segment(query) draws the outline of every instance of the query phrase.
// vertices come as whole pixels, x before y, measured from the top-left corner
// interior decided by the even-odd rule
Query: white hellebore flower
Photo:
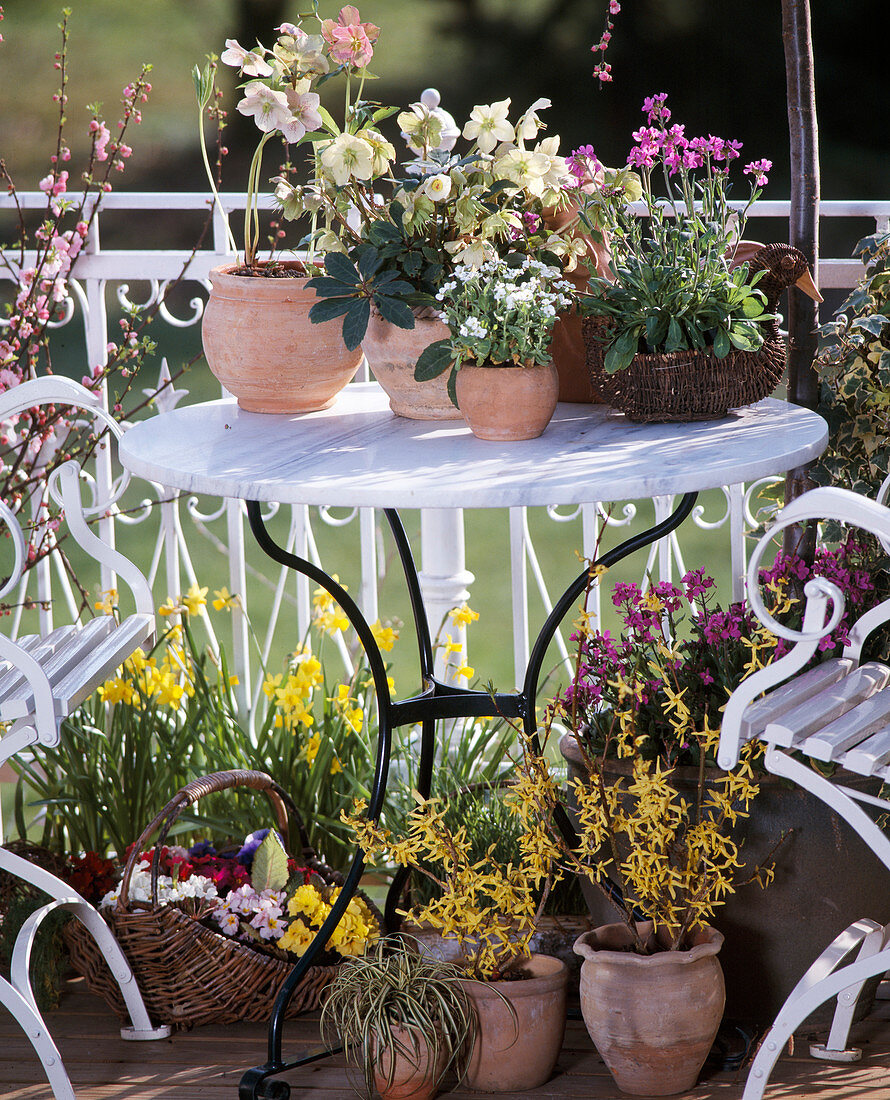
[[[455,264],[463,264],[470,268],[479,268],[488,260],[496,258],[496,251],[490,243],[480,240],[446,242],[445,248],[452,256]]]
[[[261,54],[255,51],[249,51],[244,48],[234,39],[227,39],[225,43],[227,49],[221,54],[220,59],[223,63],[233,67],[239,68],[241,72],[249,76],[264,77],[272,76],[273,67],[266,62]]]
[[[540,196],[544,190],[544,176],[550,171],[550,159],[546,154],[529,151],[521,148],[513,148],[499,158],[494,167],[497,177],[506,179],[534,195]]]
[[[291,116],[287,123],[278,127],[287,142],[292,143],[299,142],[306,132],[310,132],[320,129],[322,122],[318,109],[320,101],[319,95],[311,92],[298,93],[289,88],[285,94]]]
[[[238,111],[246,116],[253,116],[258,128],[268,134],[285,126],[292,116],[286,96],[283,92],[273,90],[260,81],[252,81],[245,88],[245,96],[237,105]]]
[[[426,180],[422,186],[425,194],[434,202],[440,202],[446,200],[449,196],[451,192],[452,182],[448,174],[441,173],[430,177]]]
[[[370,144],[357,136],[342,132],[322,150],[320,157],[322,166],[338,188],[345,186],[352,177],[361,180],[369,180],[373,174],[374,150]]]
[[[477,105],[473,109],[463,131],[463,137],[468,140],[476,140],[477,147],[483,153],[491,153],[499,142],[512,141],[514,136],[513,128],[507,120],[511,100],[509,98],[489,105]]]
[[[372,177],[375,178],[385,173],[396,156],[395,147],[377,131],[372,128],[366,127],[357,135],[370,146],[373,152],[372,171]]]
[[[545,124],[541,122],[537,116],[537,111],[551,107],[551,100],[544,98],[538,98],[520,119],[516,127],[515,133],[517,141],[530,141],[535,138],[539,130],[545,128]]]

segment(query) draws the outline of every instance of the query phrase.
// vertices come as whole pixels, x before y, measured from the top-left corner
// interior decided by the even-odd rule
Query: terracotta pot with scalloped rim
[[[204,352],[213,375],[237,398],[239,406],[248,411],[267,413],[309,413],[330,407],[341,389],[352,380],[362,361],[362,350],[347,351],[343,343],[339,319],[313,325],[307,314],[318,299],[304,277],[235,276],[236,264],[214,268],[210,274],[212,288],[203,319],[202,333]],[[298,261],[284,261],[279,267],[297,269]]]
[[[605,925],[579,936],[574,950],[583,957],[580,985],[581,1009],[589,1034],[621,1091],[637,1096],[667,1096],[691,1090],[711,1048],[723,1014],[725,999],[723,975],[717,955],[724,937],[709,925],[692,933],[690,950],[678,951],[662,950],[643,956],[628,949],[632,941],[626,924]],[[636,928],[644,941],[652,936],[652,922],[640,922]]]

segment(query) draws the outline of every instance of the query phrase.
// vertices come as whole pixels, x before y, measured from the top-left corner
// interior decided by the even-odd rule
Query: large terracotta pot
[[[268,413],[305,413],[331,407],[338,392],[353,378],[362,360],[362,350],[347,351],[343,343],[339,318],[316,326],[308,318],[309,310],[318,300],[313,290],[307,289],[307,278],[298,277],[283,278],[232,275],[237,265],[225,265],[211,270],[211,294],[204,313],[202,332],[204,350],[211,371],[237,399],[239,406],[248,411]],[[295,262],[285,262],[282,266],[295,266]]]
[[[520,980],[483,983],[468,981],[464,984],[478,1014],[479,1030],[471,1056],[465,1082],[469,1088],[485,1092],[505,1092],[532,1089],[544,1083],[551,1076],[561,1049],[565,1025],[568,970],[560,960],[542,955],[532,955],[523,967],[531,976]],[[512,1010],[498,994],[509,1001]]]
[[[374,1076],[376,1088],[383,1100],[431,1100],[437,1094],[448,1057],[448,1052],[444,1044],[440,1044],[434,1063],[426,1039],[419,1031],[394,1026],[393,1037],[404,1047],[405,1053],[392,1047],[381,1049]],[[393,1057],[396,1063],[392,1068]]]
[[[582,1013],[590,1036],[620,1089],[634,1096],[669,1096],[691,1089],[715,1039],[724,1009],[724,982],[717,954],[724,937],[712,927],[701,928],[693,935],[691,949],[683,951],[659,951],[645,956],[626,950],[632,941],[630,931],[624,924],[611,924],[586,932],[576,941],[575,949],[583,958],[580,987]],[[636,925],[643,939],[651,938],[652,922]]]
[[[482,366],[465,362],[457,373],[456,392],[460,411],[474,434],[481,439],[496,441],[518,441],[539,437],[546,428],[556,408],[559,392],[559,377],[552,363],[529,367]]]
[[[800,978],[823,949],[849,924],[865,915],[882,922],[890,921],[890,879],[878,872],[880,866],[873,853],[825,803],[800,788],[768,774],[759,778],[761,791],[751,805],[749,818],[737,822],[732,838],[741,845],[738,881],[744,882],[767,857],[775,860],[776,880],[764,891],[755,883],[738,888],[714,914],[727,941],[720,957],[726,985],[727,1017],[770,1024]],[[587,879],[580,882],[594,922],[604,924],[615,919],[615,909]],[[567,734],[560,743],[570,780],[584,777],[583,762],[574,738]],[[691,799],[698,769],[679,769],[675,780],[684,796]],[[843,782],[866,793],[876,794],[881,781],[850,775]],[[828,1022],[832,1005],[815,1013],[810,1023]],[[616,775],[622,764],[615,762]]]
[[[449,338],[449,329],[433,309],[415,310],[415,326],[413,330],[402,329],[384,320],[376,309],[372,308],[369,325],[362,345],[370,368],[377,381],[389,397],[390,408],[396,414],[410,419],[461,420],[461,412],[452,402],[447,392],[448,371],[426,382],[417,382],[414,378],[414,370],[418,357],[429,344]]]

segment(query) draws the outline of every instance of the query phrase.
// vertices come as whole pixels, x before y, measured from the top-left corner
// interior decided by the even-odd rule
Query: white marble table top
[[[770,398],[720,420],[685,424],[635,424],[603,405],[560,404],[548,429],[538,439],[507,444],[477,440],[462,421],[413,421],[392,414],[386,396],[375,383],[348,385],[328,411],[299,415],[273,415],[244,412],[232,399],[186,406],[135,424],[120,443],[120,461],[132,472],[162,485],[211,495],[287,503],[410,508],[466,508],[561,504],[634,499],[714,488],[785,471],[819,455],[827,443],[827,426],[821,417],[805,409]]]

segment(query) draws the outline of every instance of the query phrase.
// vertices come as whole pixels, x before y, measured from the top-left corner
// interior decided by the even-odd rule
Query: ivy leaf
[[[856,319],[852,324],[851,328],[859,329],[875,336],[880,337],[885,325],[890,325],[890,319],[881,314],[874,314],[869,316]]]
[[[451,364],[453,360],[453,356],[450,339],[443,339],[427,346],[418,358],[414,372],[415,381],[428,381],[442,374]]]
[[[287,854],[275,830],[270,830],[255,853],[251,870],[251,884],[257,893],[267,890],[282,890],[288,881]]]

